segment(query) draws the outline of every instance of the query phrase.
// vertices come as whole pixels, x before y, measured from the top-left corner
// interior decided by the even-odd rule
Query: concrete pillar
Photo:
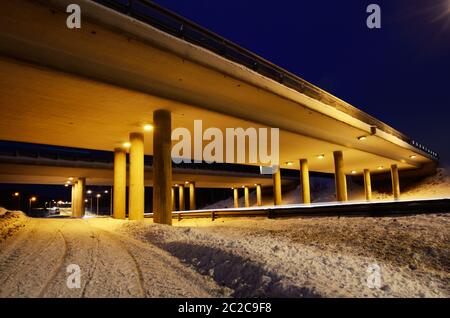
[[[392,186],[394,199],[396,199],[396,200],[400,198],[400,186],[399,177],[398,168],[396,164],[392,164],[394,165],[391,165],[391,172]]]
[[[156,110],[153,114],[153,123],[154,127],[153,138],[153,200],[154,222],[163,224],[172,225],[172,206],[171,199],[172,177],[172,169],[171,148],[172,144],[171,137],[171,114],[169,110]]]
[[[171,201],[172,211],[175,211],[175,191],[173,187],[171,187]]]
[[[130,144],[129,157],[130,162],[129,169],[129,203],[128,216],[129,220],[142,220],[144,216],[145,201],[144,194],[144,137],[143,133],[130,133]]]
[[[337,201],[343,202],[348,200],[347,190],[346,179],[344,168],[343,155],[342,151],[336,151],[333,153],[334,155],[335,173],[335,177],[336,195]]]
[[[258,184],[256,186],[256,196],[257,206],[262,206],[262,201],[261,186],[262,185]]]
[[[84,217],[85,213],[85,189],[86,179],[84,178],[78,178],[75,189],[76,189],[75,200],[75,215],[71,215],[78,218]]]
[[[249,190],[248,186],[245,186],[244,189],[244,198],[245,208],[250,207],[249,192]]]
[[[238,192],[238,188],[234,188],[233,190],[234,202],[234,208],[238,208],[239,207],[239,203],[238,199],[239,201]]]
[[[72,201],[71,203],[72,217],[76,217],[76,207],[77,201],[76,197],[77,193],[77,182],[75,181],[72,185]]]
[[[113,217],[117,219],[125,219],[126,213],[126,151],[121,148],[116,148],[114,151],[114,190],[112,194],[113,196]]]
[[[370,170],[368,169],[364,169],[364,179],[365,197],[367,201],[370,201],[372,199],[372,195],[371,180]]]
[[[185,210],[185,206],[184,191],[184,185],[180,185],[178,186],[179,192],[179,209],[180,211],[184,211]]]
[[[301,179],[302,199],[304,204],[308,204],[311,202],[310,195],[309,168],[307,159],[300,159],[300,171]]]
[[[190,210],[196,210],[196,203],[195,188],[195,184],[194,182],[190,182],[189,184],[189,188]]]
[[[273,191],[274,201],[274,205],[280,205],[282,204],[282,200],[281,181],[281,173],[279,168],[279,166],[275,172],[274,171],[273,178]]]

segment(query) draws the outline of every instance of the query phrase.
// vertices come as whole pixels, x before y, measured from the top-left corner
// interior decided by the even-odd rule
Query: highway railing
[[[370,115],[310,83],[290,72],[222,37],[175,13],[168,10],[149,0],[92,0],[98,3],[141,21],[183,40],[202,47],[230,60],[251,69],[260,74],[299,92],[333,107],[387,133],[395,136],[420,150],[436,161],[440,158],[437,153],[425,146],[410,138]]]
[[[340,203],[339,202],[321,203],[310,204],[310,205],[299,204],[276,206],[241,208],[209,209],[205,210],[185,211],[176,211],[172,212],[172,218],[180,221],[184,219],[199,218],[209,218],[213,220],[220,218],[241,217],[265,217],[269,218],[300,217],[305,216],[309,217],[342,216],[400,216],[435,213],[450,213],[450,198],[438,198],[436,199],[402,200],[377,201],[371,202],[364,201]],[[153,213],[145,214],[147,218],[153,217]]]

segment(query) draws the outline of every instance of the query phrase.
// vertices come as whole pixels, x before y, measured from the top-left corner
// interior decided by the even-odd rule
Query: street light
[[[18,205],[17,203],[18,210],[20,210],[20,194],[19,192],[15,192],[14,194],[13,192],[13,197],[17,198]]]
[[[97,216],[99,213],[99,199],[101,198],[101,194],[98,194],[96,195],[97,199]]]
[[[29,208],[31,211],[32,202],[34,202],[38,199],[34,196],[30,198],[29,201]]]

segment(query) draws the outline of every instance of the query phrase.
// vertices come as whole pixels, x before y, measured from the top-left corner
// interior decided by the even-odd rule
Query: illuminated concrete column
[[[273,191],[274,201],[274,205],[280,205],[282,204],[282,200],[281,181],[281,173],[279,167],[277,167],[276,170],[273,175]]]
[[[364,181],[365,197],[367,201],[370,201],[372,198],[371,178],[371,177],[369,169],[364,169]]]
[[[185,210],[185,206],[184,191],[184,185],[180,185],[178,186],[179,192],[179,209],[180,211],[184,211]]]
[[[400,186],[399,177],[398,168],[396,164],[392,164],[394,165],[391,165],[391,172],[392,186],[394,199],[399,199],[400,197]]]
[[[190,203],[189,201],[190,206],[190,210],[196,210],[196,203],[195,188],[195,184],[194,182],[190,182],[189,185],[189,197]]]
[[[173,187],[171,187],[171,201],[172,211],[175,211],[175,191]]]
[[[261,186],[262,185],[258,184],[256,186],[256,196],[257,206],[262,206],[262,201]]]
[[[76,189],[76,216],[74,217],[82,218],[85,214],[85,189],[86,179],[84,178],[78,178]]]
[[[171,198],[172,178],[171,141],[171,135],[172,131],[171,124],[171,113],[167,110],[156,110],[153,114],[153,123],[154,127],[153,138],[153,200],[154,222],[168,225],[172,225],[172,205]]]
[[[249,189],[248,186],[245,186],[244,189],[244,199],[245,207],[250,207],[249,193]]]
[[[309,168],[307,159],[300,159],[300,171],[301,179],[302,199],[304,204],[308,204],[311,202],[310,195]]]
[[[71,203],[72,217],[76,217],[77,213],[77,198],[76,200],[77,192],[77,182],[75,181],[72,185],[72,201]]]
[[[332,154],[334,155],[335,173],[335,177],[336,195],[337,201],[341,201],[341,202],[349,200],[348,199],[347,191],[346,178],[344,168],[343,155],[342,151],[336,151]]]
[[[144,188],[144,137],[143,133],[130,133],[130,143],[129,158],[130,162],[129,167],[129,203],[128,216],[129,220],[142,220],[144,216],[144,205],[145,207]]]
[[[126,213],[126,151],[121,148],[116,148],[114,151],[114,175],[113,208],[113,217],[117,219],[125,219]]]
[[[234,200],[234,208],[238,208],[239,207],[239,203],[238,199],[239,201],[238,192],[238,188],[234,188],[233,190]]]

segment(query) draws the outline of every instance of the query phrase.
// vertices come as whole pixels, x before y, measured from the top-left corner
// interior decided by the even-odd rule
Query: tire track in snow
[[[99,250],[99,236],[95,233],[93,228],[92,227],[89,223],[90,222],[83,222],[88,225],[92,234],[91,238],[92,237],[95,237],[96,241],[95,252],[95,256],[92,261],[93,265],[91,270],[89,271],[88,276],[86,282],[83,286],[81,294],[81,297],[84,298],[86,294],[86,290],[89,285],[91,282],[94,276],[94,274],[97,269],[98,258]],[[91,254],[94,255],[94,253]]]
[[[43,297],[44,294],[47,290],[49,286],[54,280],[62,268],[65,262],[67,256],[68,250],[68,245],[67,241],[62,232],[59,228],[58,232],[64,243],[64,249],[62,255],[59,260],[57,265],[50,275],[45,284],[42,288],[38,296],[39,298]]]
[[[102,229],[96,228],[99,232],[101,232],[111,239],[112,239],[112,241],[116,242],[116,246],[119,246],[129,257],[134,265],[134,270],[136,273],[137,281],[140,293],[142,297],[146,297],[146,293],[144,287],[144,282],[143,278],[142,271],[135,257],[131,251],[124,245],[122,241],[121,241],[112,234]]]
[[[38,296],[42,288],[43,282],[44,278],[48,276],[48,268],[54,268],[55,252],[59,250],[58,244],[60,241],[54,238],[59,235],[55,233],[54,229],[47,224],[41,223],[41,227],[34,223],[32,228],[28,228],[29,234],[14,249],[12,253],[7,256],[2,265],[1,270],[3,276],[0,282],[0,296],[7,297],[13,295],[16,297],[34,297]],[[37,220],[29,221],[35,223],[40,222]]]

